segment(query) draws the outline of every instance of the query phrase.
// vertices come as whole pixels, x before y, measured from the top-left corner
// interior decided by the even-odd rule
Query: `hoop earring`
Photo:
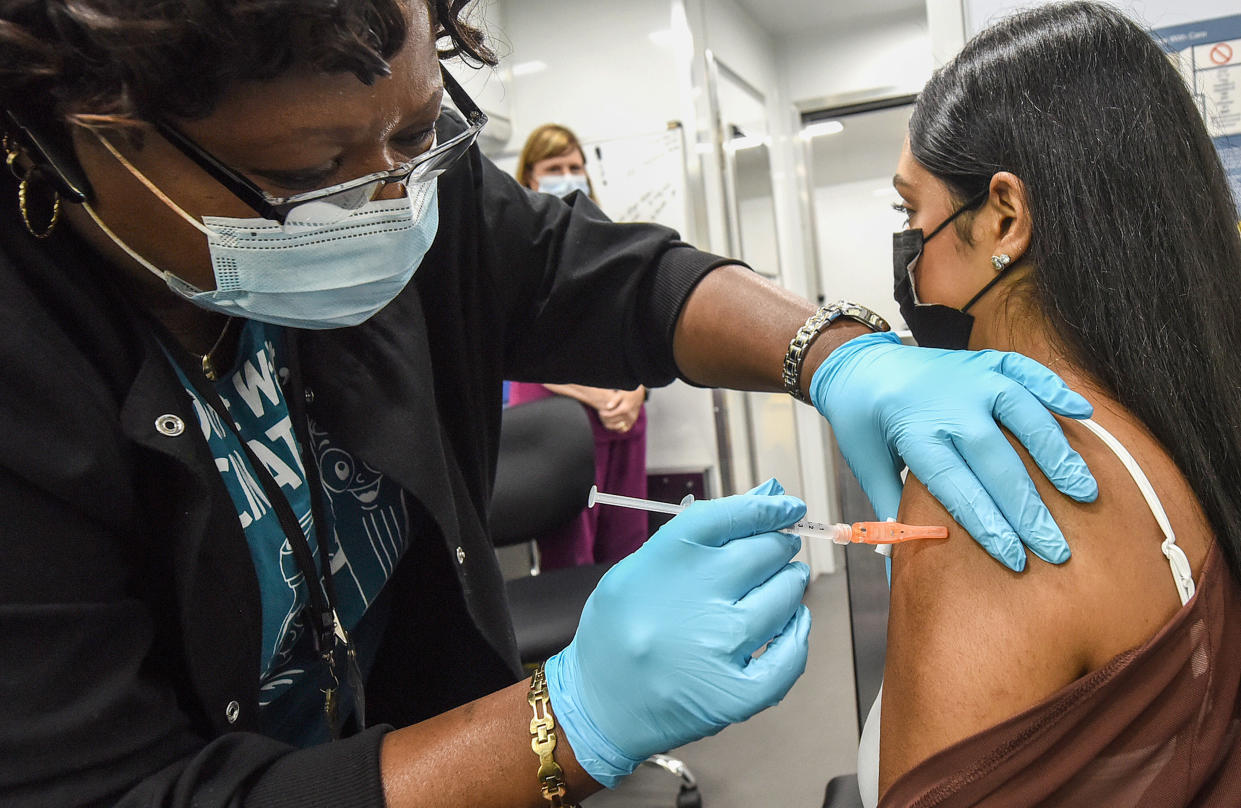
[[[1003,271],[1011,262],[1011,257],[1006,254],[1000,254],[991,256],[991,261],[995,270],[998,272]]]
[[[53,189],[54,199],[50,218],[45,228],[40,232],[35,229],[30,218],[28,206],[28,189],[35,170],[34,164],[23,173],[19,175],[16,162],[21,155],[15,138],[6,133],[0,142],[0,146],[5,153],[5,166],[15,179],[19,180],[18,191],[19,212],[25,227],[34,238],[43,239],[50,236],[58,224],[61,211],[61,198],[58,192]]]
[[[19,211],[23,222],[28,232],[37,239],[44,239],[50,236],[58,224],[61,211],[61,198],[57,190],[53,189],[54,199],[50,218],[46,226],[41,232],[36,230],[31,222],[28,207],[28,187],[36,167],[32,165],[25,173],[19,184],[18,191]]]

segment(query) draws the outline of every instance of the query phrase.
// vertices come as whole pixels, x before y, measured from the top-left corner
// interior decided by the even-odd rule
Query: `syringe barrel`
[[[791,526],[787,531],[797,533],[804,538],[814,538],[827,539],[838,544],[848,544],[851,540],[851,529],[849,525],[841,524],[821,523],[804,519]]]

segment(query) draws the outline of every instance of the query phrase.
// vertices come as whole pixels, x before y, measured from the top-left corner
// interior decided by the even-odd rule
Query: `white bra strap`
[[[1078,421],[1102,440],[1121,461],[1140,490],[1165,537],[1161,548],[1169,563],[1182,605],[1194,596],[1195,588],[1191,568],[1186,555],[1180,547],[1176,545],[1173,531],[1163,507],[1151,484],[1137,462],[1123,445],[1099,424],[1090,419]]]

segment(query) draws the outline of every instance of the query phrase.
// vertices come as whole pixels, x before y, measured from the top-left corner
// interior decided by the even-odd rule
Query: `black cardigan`
[[[384,726],[326,745],[298,751],[259,734],[257,697],[260,635],[258,588],[243,532],[184,392],[146,321],[110,283],[115,272],[74,238],[65,224],[46,242],[27,236],[16,211],[14,183],[0,186],[0,626],[0,805],[383,805],[378,758]],[[440,234],[410,285],[385,309],[360,327],[289,333],[298,344],[310,415],[342,444],[405,488],[413,515],[411,546],[388,584],[392,614],[367,686],[370,720],[398,726],[418,721],[516,681],[520,673],[501,578],[487,534],[486,515],[495,468],[502,378],[617,387],[664,385],[677,375],[671,348],[676,316],[696,282],[724,260],[692,250],[664,227],[610,223],[580,195],[572,206],[524,190],[475,151],[440,179]],[[182,418],[186,431],[169,437],[155,427],[165,413]]]

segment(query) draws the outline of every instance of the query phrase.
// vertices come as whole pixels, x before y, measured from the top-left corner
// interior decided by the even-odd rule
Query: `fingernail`
[[[1091,502],[1097,498],[1099,491],[1097,481],[1088,472],[1080,478],[1075,488],[1074,498],[1080,501]]]
[[[1059,534],[1058,535],[1041,540],[1039,546],[1030,548],[1041,559],[1052,564],[1062,564],[1069,560],[1071,552],[1066,541]]]
[[[1005,540],[1014,544],[1015,546],[1012,552],[1005,559],[1005,564],[1015,572],[1023,572],[1026,566],[1026,556],[1024,552],[1021,548],[1021,544],[1016,534],[1005,534]]]

